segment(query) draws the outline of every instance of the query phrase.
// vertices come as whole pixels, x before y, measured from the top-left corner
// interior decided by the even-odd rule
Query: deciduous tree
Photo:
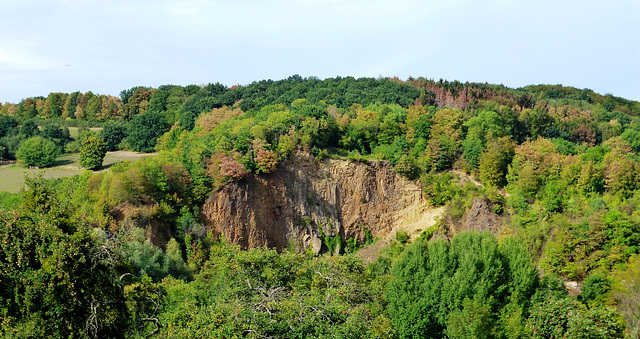
[[[135,116],[131,121],[129,125],[129,131],[127,141],[133,150],[139,152],[153,152],[158,138],[169,128],[162,116],[158,113],[149,112],[148,113]]]
[[[116,151],[118,148],[118,146],[123,139],[127,137],[127,127],[125,122],[114,120],[108,120],[104,125],[100,133],[100,138],[105,142],[108,151]]]
[[[105,143],[94,133],[92,133],[83,140],[82,145],[80,149],[80,156],[79,161],[81,166],[91,170],[101,167],[107,151],[107,147]]]
[[[40,137],[32,137],[22,142],[22,143],[16,153],[16,157],[24,162],[28,166],[46,167],[52,164],[60,151],[58,147],[53,142]]]

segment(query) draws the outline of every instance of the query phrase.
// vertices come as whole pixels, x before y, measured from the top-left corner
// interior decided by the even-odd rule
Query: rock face
[[[216,235],[224,234],[226,241],[236,243],[247,249],[262,246],[274,247],[282,251],[289,243],[300,249],[312,248],[316,254],[320,249],[322,236],[339,236],[344,240],[355,238],[360,245],[364,240],[367,231],[375,237],[382,237],[398,226],[419,222],[423,216],[430,208],[423,196],[419,185],[400,177],[386,161],[357,163],[341,160],[326,159],[320,162],[305,154],[298,154],[280,165],[274,173],[250,176],[242,181],[229,183],[210,195],[202,209],[202,215],[206,222],[206,227]]]
[[[476,231],[480,232],[485,231],[490,231],[493,235],[498,234],[500,230],[502,230],[504,226],[504,222],[500,216],[494,213],[491,207],[491,202],[485,198],[479,198],[474,200],[473,200],[462,221],[458,231],[460,232],[465,231]]]

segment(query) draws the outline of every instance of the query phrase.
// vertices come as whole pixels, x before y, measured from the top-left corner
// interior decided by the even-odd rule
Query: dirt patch
[[[459,178],[459,185],[463,187],[468,183],[470,183],[480,188],[484,188],[484,187],[481,182],[478,181],[472,176],[471,175],[459,170],[454,170],[450,173],[457,175]]]
[[[107,156],[105,158],[106,160],[108,156],[109,157],[115,159],[131,160],[152,156],[158,155],[158,153],[144,153],[128,151],[114,151],[112,152],[107,152]]]
[[[159,155],[156,153],[143,153],[127,151],[116,151],[112,152],[107,152],[107,153],[103,161],[103,164],[99,171],[103,171],[107,169],[116,163],[126,161],[135,161],[146,157]],[[73,165],[79,165],[78,163]]]
[[[390,247],[391,241],[394,240],[398,232],[406,232],[410,240],[414,240],[419,237],[422,232],[434,226],[445,211],[445,207],[433,207],[421,212],[419,220],[418,220],[404,224],[401,223],[380,239],[368,246],[359,250],[356,255],[362,259],[365,264],[375,261],[383,250]]]

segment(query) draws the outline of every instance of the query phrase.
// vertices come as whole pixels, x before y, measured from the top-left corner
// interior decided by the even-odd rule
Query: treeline
[[[51,93],[46,97],[32,97],[24,99],[18,103],[0,103],[0,115],[14,116],[21,121],[33,119],[64,119],[70,127],[85,121],[97,126],[103,122],[122,119],[128,121],[137,115],[148,112],[163,113],[169,126],[182,119],[183,125],[189,129],[188,121],[193,121],[194,115],[216,108],[238,104],[243,111],[275,104],[291,104],[295,99],[304,98],[314,104],[322,103],[340,108],[347,108],[356,103],[366,106],[373,103],[396,103],[406,107],[414,103],[417,97],[423,105],[445,106],[463,109],[475,105],[482,100],[492,100],[525,108],[533,108],[538,101],[557,105],[562,104],[579,105],[583,102],[602,106],[607,111],[618,111],[635,116],[640,113],[640,103],[609,95],[601,95],[588,89],[580,89],[558,85],[535,85],[512,89],[499,85],[428,80],[424,78],[409,78],[406,82],[395,78],[367,78],[339,77],[322,80],[314,77],[305,78],[295,75],[283,80],[264,80],[247,85],[227,87],[218,83],[198,86],[194,85],[184,86],[166,85],[155,88],[138,86],[121,91],[119,97],[96,94],[91,92]]]
[[[242,86],[227,87],[218,83],[199,86],[195,85],[184,86],[165,85],[158,88],[136,87],[122,91],[119,97],[78,92],[70,93],[52,93],[47,97],[33,97],[25,99],[17,104],[6,103],[0,107],[0,114],[13,116],[22,121],[36,118],[45,119],[61,118],[65,119],[98,123],[117,119],[130,120],[135,116],[146,112],[163,113],[168,124],[181,120],[185,122],[202,112],[227,105],[240,104],[243,110],[279,103],[289,104],[297,98],[306,98],[314,103],[322,102],[340,107],[348,107],[355,103],[367,104],[377,102],[398,103],[405,106],[412,104],[419,90],[412,86],[399,81],[384,79],[341,77],[320,80],[316,78],[303,78],[296,75],[280,81],[265,80]]]
[[[142,152],[153,152],[156,139],[178,121],[187,130],[192,129],[195,119],[200,113],[224,106],[237,104],[245,110],[277,103],[289,103],[301,97],[307,97],[315,103],[321,102],[346,107],[356,102],[370,103],[377,102],[395,102],[409,105],[417,95],[417,88],[386,79],[354,78],[337,78],[322,81],[314,78],[304,79],[298,76],[293,76],[288,79],[279,81],[259,81],[246,86],[236,86],[229,88],[218,83],[204,86],[191,85],[187,87],[168,85],[157,88],[137,87],[122,91],[119,97],[76,92],[72,93],[52,93],[47,97],[34,97],[25,99],[17,104],[6,103],[0,106],[0,156],[6,159],[14,159],[21,142],[35,135],[39,131],[32,126],[53,126],[62,130],[66,135],[58,152],[75,152],[79,147],[63,148],[69,140],[67,126],[78,126],[85,129],[90,126],[105,126],[102,137],[111,150],[121,149]]]

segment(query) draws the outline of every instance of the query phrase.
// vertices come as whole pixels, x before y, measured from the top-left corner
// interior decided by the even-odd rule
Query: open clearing
[[[38,173],[43,173],[44,178],[52,179],[77,175],[83,172],[85,169],[81,168],[79,164],[79,159],[80,153],[74,154],[65,154],[57,158],[53,166],[42,169],[29,169],[20,164],[8,165],[0,166],[0,191],[5,191],[14,193],[19,191],[23,186],[27,175],[35,175]],[[112,165],[118,162],[125,161],[134,161],[149,156],[157,155],[157,153],[140,153],[125,151],[107,152],[102,166],[98,171],[102,171],[106,170]]]
[[[68,127],[70,134],[71,137],[75,139],[77,138],[79,128],[77,127]],[[101,128],[103,127],[90,127],[89,130],[93,131],[98,132],[103,129]]]

